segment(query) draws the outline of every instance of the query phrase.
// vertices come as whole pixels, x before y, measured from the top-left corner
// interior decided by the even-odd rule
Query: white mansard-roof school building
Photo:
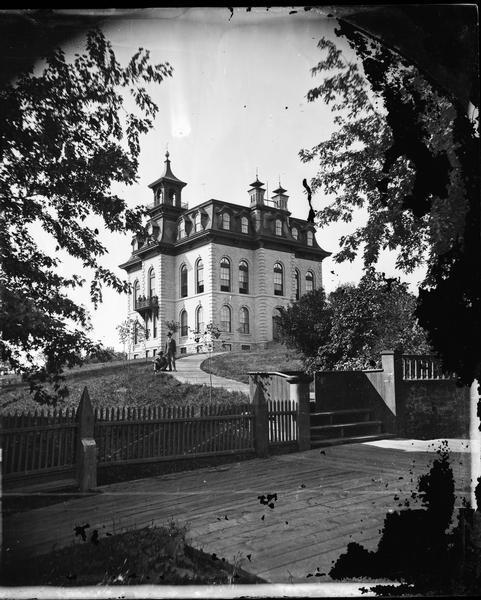
[[[229,350],[247,350],[265,347],[266,343],[276,338],[276,318],[279,307],[286,306],[308,291],[322,286],[322,260],[330,254],[317,245],[314,225],[304,220],[292,218],[287,206],[288,197],[279,185],[271,199],[266,199],[263,184],[257,179],[249,188],[250,206],[243,206],[212,199],[190,209],[181,201],[182,189],[186,184],[173,175],[167,152],[164,174],[149,186],[153,190],[154,201],[149,208],[148,236],[144,239],[134,238],[132,243],[133,251],[128,261],[119,266],[127,271],[133,291],[128,300],[129,316],[138,315],[145,324],[147,337],[145,343],[139,340],[131,356],[153,356],[158,348],[164,346],[168,331],[164,321],[176,321],[181,325],[175,336],[179,353],[195,351],[194,331],[203,331],[207,323],[215,323],[223,329],[222,339]]]

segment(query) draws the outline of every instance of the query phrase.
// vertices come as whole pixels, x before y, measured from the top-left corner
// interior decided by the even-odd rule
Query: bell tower
[[[182,190],[187,184],[179,179],[172,173],[169,156],[170,156],[168,150],[164,156],[166,157],[164,174],[158,179],[148,186],[153,190],[154,198],[154,207],[162,205],[182,209],[181,194]]]

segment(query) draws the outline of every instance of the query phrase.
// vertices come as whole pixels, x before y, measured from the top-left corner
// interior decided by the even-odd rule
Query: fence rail
[[[444,372],[443,372],[440,360],[428,355],[424,356],[414,355],[402,355],[402,374],[403,380],[415,381],[418,380],[444,380],[449,379],[453,376]]]

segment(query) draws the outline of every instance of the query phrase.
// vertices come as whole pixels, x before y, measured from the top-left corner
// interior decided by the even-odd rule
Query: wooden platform
[[[14,556],[26,557],[47,552],[53,548],[82,542],[74,537],[74,526],[90,523],[89,533],[98,528],[101,539],[105,534],[152,524],[162,524],[171,519],[188,524],[188,538],[192,545],[233,562],[273,583],[292,582],[312,583],[329,581],[328,576],[316,577],[314,573],[326,573],[350,541],[357,541],[372,549],[376,549],[386,510],[400,510],[399,506],[416,488],[417,476],[427,472],[435,456],[434,447],[428,451],[409,451],[379,447],[374,444],[350,444],[250,461],[101,487],[102,494],[70,501],[67,494],[62,503],[8,517],[4,523],[4,552]],[[462,496],[469,498],[470,458],[469,453],[455,453],[450,457],[456,481],[457,506],[461,506]],[[277,493],[274,509],[261,503],[258,496]],[[411,449],[407,441],[404,446]]]

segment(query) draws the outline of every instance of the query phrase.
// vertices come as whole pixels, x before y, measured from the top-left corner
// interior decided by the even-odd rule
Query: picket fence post
[[[97,487],[97,448],[94,436],[94,414],[88,392],[87,387],[84,388],[76,415],[76,420],[78,424],[77,437],[76,472],[80,491],[84,492]]]

